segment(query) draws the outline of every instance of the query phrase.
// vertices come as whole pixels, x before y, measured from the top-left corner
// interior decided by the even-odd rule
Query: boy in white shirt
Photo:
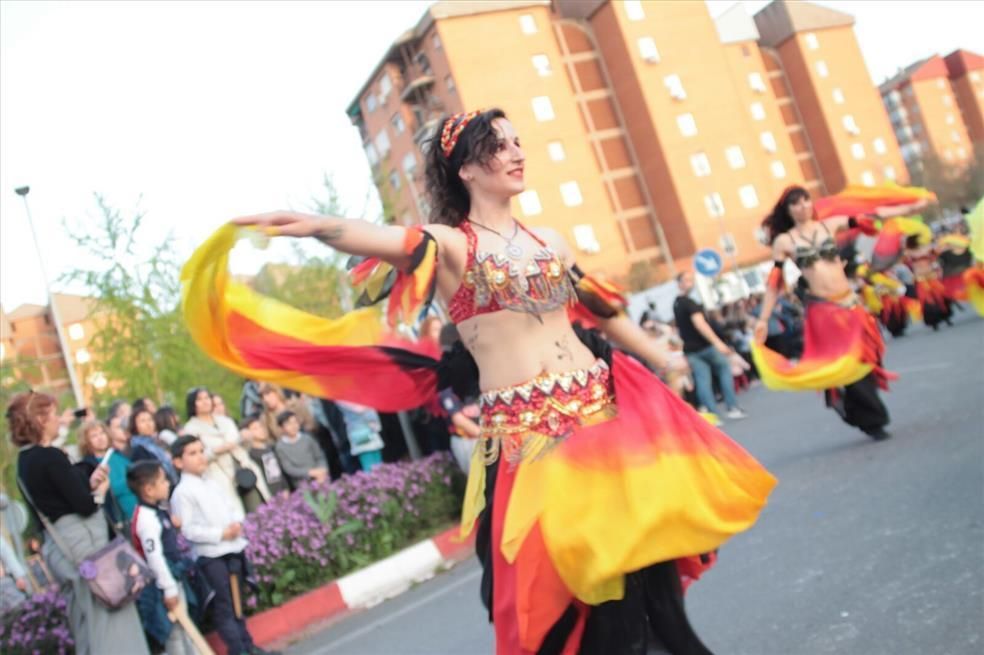
[[[254,644],[248,631],[242,609],[242,592],[246,581],[248,566],[244,551],[248,542],[242,535],[243,511],[230,501],[220,485],[206,476],[208,465],[202,442],[196,437],[185,436],[177,439],[172,446],[172,456],[175,465],[182,473],[171,499],[173,511],[181,522],[181,532],[192,545],[198,557],[197,564],[215,593],[213,604],[213,622],[230,655],[272,655]]]
[[[178,546],[176,529],[171,522],[169,514],[159,506],[168,499],[170,483],[160,462],[155,459],[135,461],[127,470],[127,484],[140,501],[133,515],[131,524],[133,545],[143,556],[156,578],[156,585],[162,591],[164,607],[169,611],[175,610],[185,599],[181,581],[175,579],[175,571],[180,576],[180,567],[187,562]],[[164,644],[167,655],[196,655],[197,650],[182,625],[156,617],[149,626],[145,617],[144,629],[157,641]]]

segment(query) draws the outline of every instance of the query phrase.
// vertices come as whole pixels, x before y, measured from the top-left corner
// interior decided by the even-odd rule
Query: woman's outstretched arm
[[[254,226],[273,236],[312,237],[339,251],[354,255],[376,257],[402,270],[409,266],[409,257],[405,247],[407,228],[401,226],[373,224],[365,220],[316,215],[290,211],[276,211],[236,218],[231,223],[241,226]],[[428,226],[428,232],[440,231],[432,228],[442,226]]]

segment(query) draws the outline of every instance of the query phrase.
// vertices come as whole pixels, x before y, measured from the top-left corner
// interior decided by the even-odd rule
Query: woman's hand
[[[108,482],[108,478],[107,467],[100,465],[94,470],[89,479],[90,489],[94,491],[98,489],[104,483]]]
[[[322,231],[326,229],[325,219],[318,216],[289,211],[274,211],[261,214],[245,216],[236,218],[231,221],[234,225],[256,227],[268,235],[275,236],[308,237],[320,236]]]
[[[754,326],[754,341],[759,344],[764,344],[768,335],[768,324],[766,320],[759,319]]]

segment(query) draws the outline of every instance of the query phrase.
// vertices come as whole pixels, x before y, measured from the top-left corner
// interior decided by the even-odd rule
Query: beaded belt
[[[481,417],[480,421],[486,464],[495,462],[501,450],[509,463],[516,463],[524,458],[538,456],[570,435],[576,427],[600,422],[616,416],[616,410],[611,389],[610,370],[606,363],[599,359],[590,368],[561,373],[545,373],[522,384],[484,392],[480,398]]]

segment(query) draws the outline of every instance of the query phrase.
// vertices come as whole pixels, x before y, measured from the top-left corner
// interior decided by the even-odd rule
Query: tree
[[[931,151],[923,156],[916,166],[912,166],[912,184],[925,187],[937,194],[939,205],[928,208],[925,214],[927,218],[933,219],[938,218],[942,210],[957,210],[963,207],[972,207],[984,194],[984,142],[979,142],[974,145],[973,157],[965,166],[956,166],[946,163]]]
[[[101,195],[95,195],[99,216],[71,226],[66,222],[65,227],[72,240],[87,256],[79,259],[92,264],[70,270],[62,276],[63,281],[79,283],[94,297],[92,316],[97,326],[91,344],[93,367],[104,375],[109,383],[96,392],[97,405],[102,405],[117,397],[132,398],[149,395],[159,403],[172,403],[183,414],[185,392],[195,386],[206,386],[227,399],[230,408],[235,408],[242,381],[235,375],[203,356],[187,330],[180,309],[180,262],[177,258],[172,233],[157,242],[145,236],[144,211],[136,210],[128,217],[109,205]]]

